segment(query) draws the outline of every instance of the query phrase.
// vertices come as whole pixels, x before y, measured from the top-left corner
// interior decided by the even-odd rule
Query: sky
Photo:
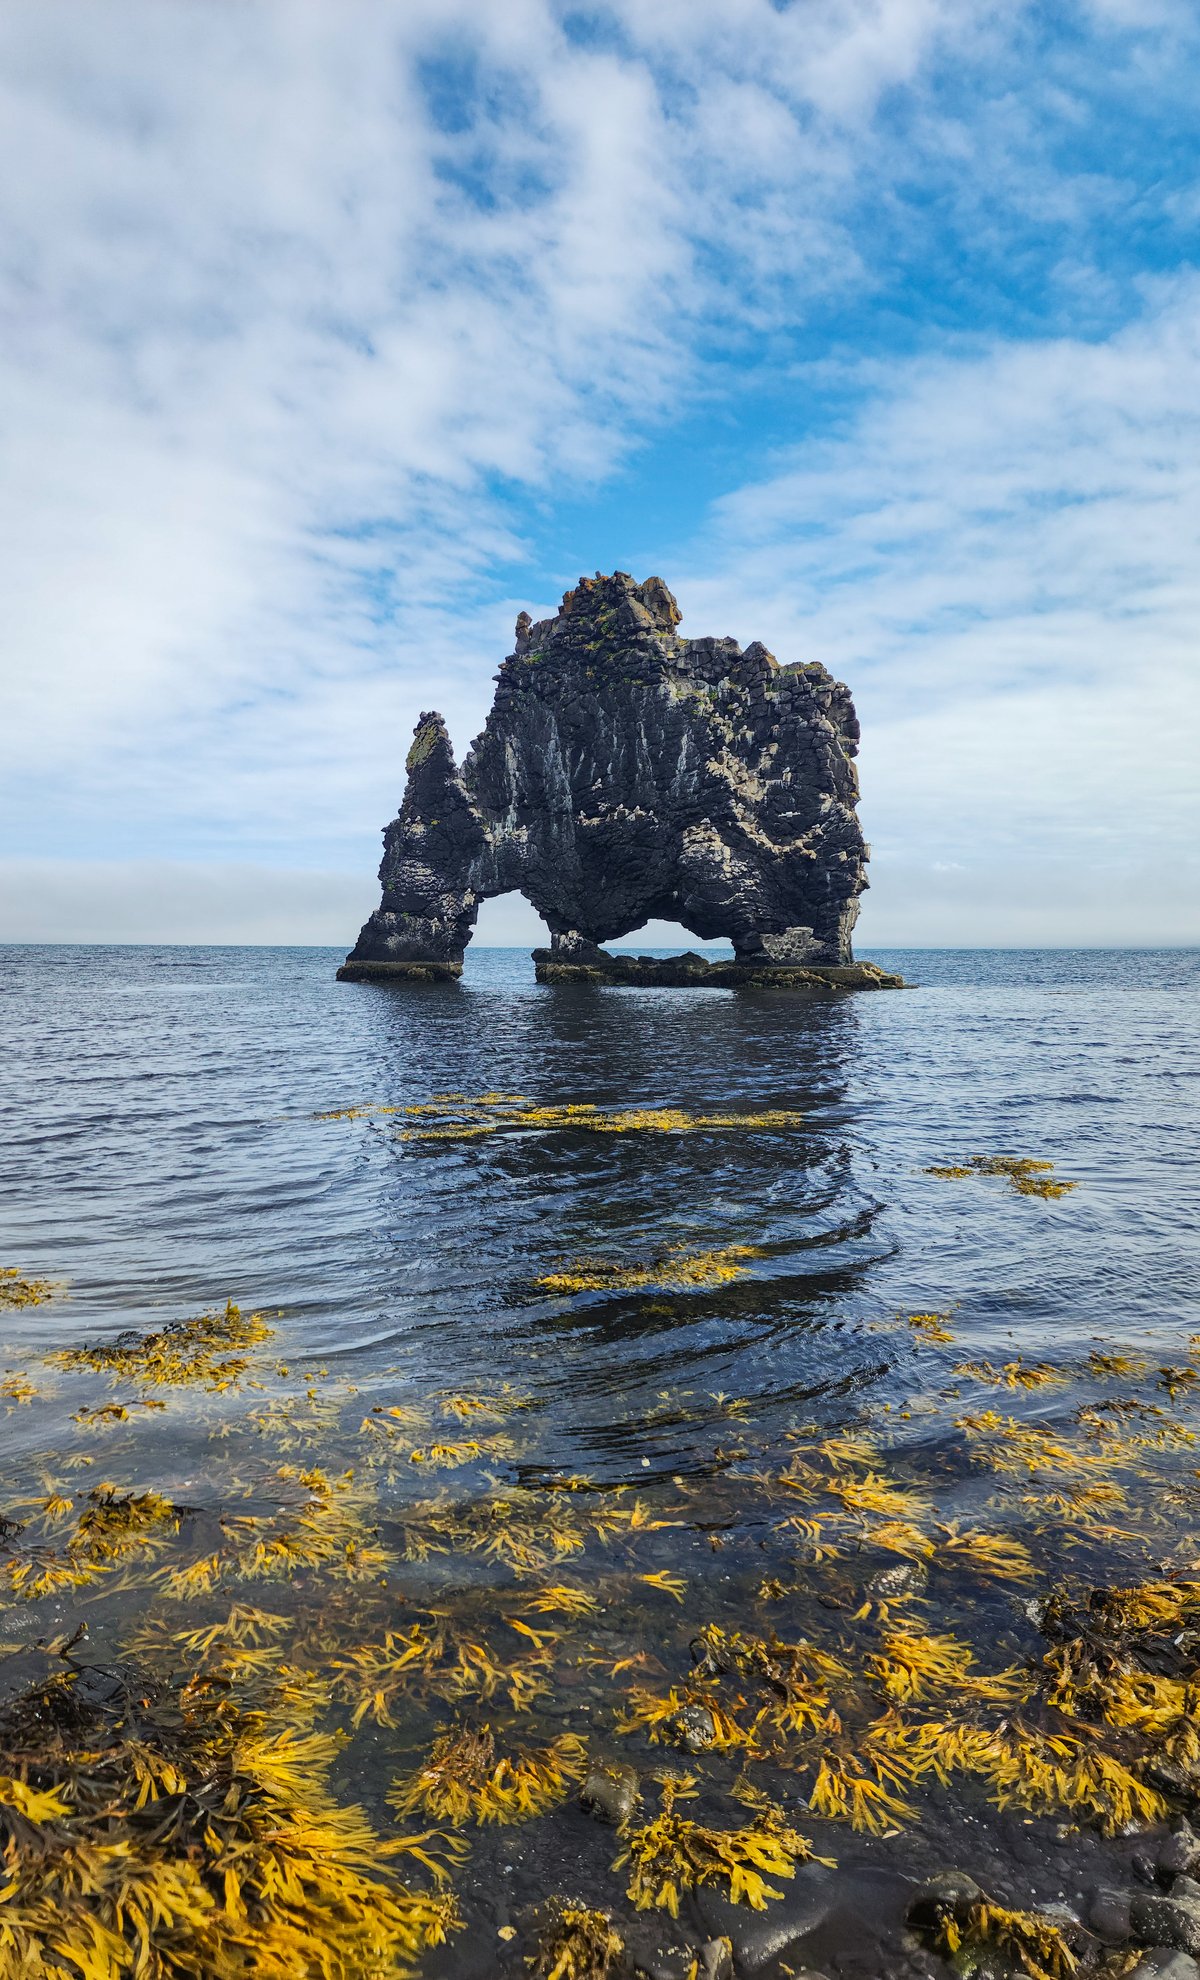
[[[350,943],[376,899],[380,828],[399,806],[410,732],[423,708],[442,710],[461,755],[482,725],[518,610],[545,617],[582,572],[661,574],[680,600],[684,632],[761,639],[783,661],[820,660],[852,687],[863,728],[861,817],[874,851],[858,946],[1200,943],[1200,271],[1200,13],[1186,0],[613,0],[595,6],[495,0],[29,0],[0,11],[0,940]],[[514,898],[484,907],[479,940],[535,940],[533,911]]]

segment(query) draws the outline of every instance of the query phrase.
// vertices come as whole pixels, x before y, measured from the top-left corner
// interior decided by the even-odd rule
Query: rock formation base
[[[868,962],[856,961],[846,965],[822,967],[707,959],[692,951],[671,957],[620,955],[598,949],[586,959],[566,959],[553,948],[532,951],[537,981],[554,984],[602,983],[640,987],[695,987],[819,991],[825,992],[906,987],[903,977],[889,973]]]
[[[670,957],[620,955],[597,949],[586,957],[565,959],[561,950],[537,949],[532,952],[537,982],[548,984],[610,984],[638,987],[744,988],[824,992],[907,987],[902,977],[883,971],[874,964],[856,961],[847,965],[820,967],[707,959],[693,951]],[[338,981],[404,984],[459,980],[464,965],[451,962],[357,962],[344,963],[337,971]]]
[[[422,961],[348,961],[337,969],[337,980],[351,982],[377,981],[384,982],[426,982],[459,979],[464,965],[460,962]]]

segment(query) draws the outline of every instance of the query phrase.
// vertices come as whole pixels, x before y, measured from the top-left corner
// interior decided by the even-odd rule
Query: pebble
[[[626,1763],[618,1761],[592,1760],[580,1791],[579,1800],[584,1810],[595,1819],[617,1827],[622,1826],[632,1814],[638,1798],[638,1779],[635,1770]]]
[[[880,1571],[868,1582],[868,1592],[878,1600],[895,1600],[907,1594],[915,1593],[925,1588],[929,1580],[928,1570],[922,1562],[905,1561]]]
[[[681,1744],[691,1753],[699,1753],[713,1746],[716,1738],[716,1726],[711,1712],[703,1705],[690,1704],[683,1707],[674,1721],[674,1726]]]

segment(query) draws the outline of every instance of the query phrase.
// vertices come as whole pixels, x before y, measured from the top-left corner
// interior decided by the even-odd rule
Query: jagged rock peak
[[[577,650],[591,642],[634,641],[651,634],[672,637],[681,617],[677,602],[661,578],[652,576],[639,586],[628,573],[617,572],[608,577],[598,572],[593,580],[582,576],[576,588],[566,591],[559,611],[554,618],[533,623],[524,611],[517,617],[515,658],[556,649]]]
[[[499,670],[492,712],[460,770],[442,716],[422,713],[407,758],[408,784],[399,815],[385,831],[381,905],[361,933],[351,964],[458,967],[481,900],[517,888],[547,920],[555,947],[578,958],[658,917],[680,922],[702,939],[731,938],[739,962],[845,966],[867,854],[855,812],[858,727],[848,690],[816,663],[782,667],[759,640],[743,650],[734,638],[684,638],[677,601],[661,578],[616,573],[580,579],[551,619],[518,616],[514,648]]]

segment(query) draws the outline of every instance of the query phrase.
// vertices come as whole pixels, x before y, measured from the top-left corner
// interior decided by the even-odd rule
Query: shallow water
[[[329,1648],[456,1602],[493,1638],[511,1613],[562,1635],[535,1663],[545,1690],[524,1715],[470,1687],[406,1693],[386,1725],[366,1716],[337,1777],[388,1834],[387,1790],[419,1766],[439,1725],[488,1719],[504,1739],[536,1745],[567,1730],[644,1773],[672,1764],[698,1774],[704,1819],[731,1822],[746,1749],[694,1753],[617,1723],[631,1682],[665,1691],[688,1678],[690,1640],[705,1622],[821,1643],[852,1672],[872,1672],[889,1619],[868,1589],[891,1555],[829,1480],[872,1471],[917,1498],[924,1531],[953,1522],[1022,1538],[1037,1575],[961,1579],[948,1555],[899,1616],[905,1628],[956,1633],[999,1670],[1045,1650],[1026,1605],[1061,1572],[1083,1584],[1189,1567],[1195,1406],[1184,1379],[1164,1389],[1159,1367],[1185,1365],[1200,1318],[1195,1201],[1200,952],[875,952],[916,988],[813,1000],[779,994],[536,986],[525,951],[476,951],[459,986],[337,985],[332,950],[19,948],[0,951],[7,1045],[0,1071],[0,1263],[63,1287],[50,1302],[3,1312],[6,1364],[39,1392],[9,1408],[3,1465],[13,1503],[47,1484],[159,1491],[211,1520],[236,1499],[261,1518],[278,1511],[280,1464],[356,1465],[387,1575],[325,1583],[319,1566],[285,1578],[314,1669],[312,1610],[329,1605]],[[810,1902],[815,1930],[783,1956],[837,1973],[946,1970],[901,1935],[904,1881],[952,1861],[1016,1901],[1073,1903],[1133,1845],[1084,1830],[1063,1843],[1051,1812],[996,1812],[982,1789],[925,1782],[893,1835],[865,1836],[810,1811],[812,1740],[757,1760],[759,1780],[838,1869]],[[629,1914],[613,1836],[575,1809],[573,1791],[539,1821],[476,1832],[459,1883],[467,1924],[430,1967],[482,1974],[526,1949],[525,1907],[554,1889]],[[1093,1434],[1077,1412],[1117,1393],[1138,1401],[1145,1446],[1107,1465],[1134,1505],[1117,1536],[1056,1522],[1043,1502],[1063,1480],[1047,1457],[1015,1485],[964,1421],[991,1409],[1069,1440]],[[42,1355],[222,1308],[230,1298],[275,1329],[249,1373],[222,1394],[115,1387],[87,1369],[43,1370]],[[127,1570],[8,1607],[4,1641],[22,1645],[88,1623],[98,1654],[127,1656],[150,1601],[208,1620],[229,1610],[228,1588],[167,1597]],[[523,1496],[535,1523],[567,1503],[580,1543],[533,1566],[476,1545],[480,1521]],[[978,1154],[1041,1158],[1076,1188],[1056,1201],[1021,1194],[1002,1177],[929,1175]],[[614,1132],[526,1113],[573,1105],[734,1117],[734,1125]],[[542,1583],[595,1589],[600,1610],[570,1622],[520,1606]],[[460,1099],[411,1115],[437,1095],[491,1096],[494,1131],[461,1138]],[[737,1275],[673,1284],[674,1255],[721,1254]],[[787,1520],[832,1508],[828,1562]],[[1145,1360],[1117,1389],[1088,1362],[1096,1348]],[[465,1424],[443,1405],[460,1394],[501,1400],[495,1415]],[[586,1262],[601,1286],[550,1292],[537,1281]],[[1028,1389],[998,1373],[1011,1362],[1048,1366],[1057,1379]],[[96,1428],[75,1413],[117,1395],[130,1415]],[[641,1505],[645,1527],[606,1529],[594,1511]],[[873,1457],[818,1450],[843,1430],[868,1437]],[[625,1288],[604,1273],[650,1266],[660,1282]],[[358,1427],[374,1410],[399,1410],[383,1438]],[[762,1703],[742,1685],[735,1711],[748,1724]],[[943,1341],[907,1319],[945,1315]]]

